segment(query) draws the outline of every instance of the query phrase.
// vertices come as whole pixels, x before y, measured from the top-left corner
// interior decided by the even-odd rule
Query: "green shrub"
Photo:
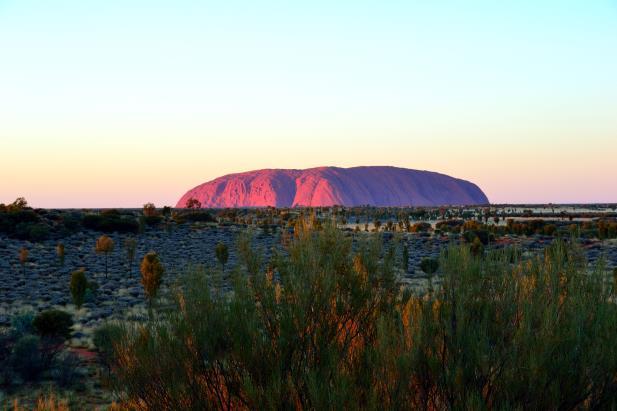
[[[34,333],[34,328],[33,323],[34,317],[34,313],[30,311],[26,311],[19,314],[15,315],[11,318],[11,330],[13,334],[19,338],[24,335]]]
[[[220,242],[216,245],[215,250],[215,254],[217,259],[221,265],[223,269],[224,271],[224,269],[229,257],[229,252],[228,248],[226,244],[222,242]]]
[[[85,273],[84,268],[79,270],[75,271],[71,274],[70,287],[70,291],[72,296],[73,302],[77,308],[81,308],[85,300],[85,294],[88,288],[88,282]]]
[[[13,373],[11,361],[11,356],[12,346],[14,341],[12,337],[12,333],[7,330],[0,330],[0,387],[5,385],[12,381],[14,378],[12,374]],[[2,397],[0,396],[0,402]]]
[[[352,247],[351,239],[329,225],[316,233],[299,226],[286,254],[281,254],[262,272],[259,255],[242,238],[238,248],[241,263],[233,279],[231,293],[217,286],[213,274],[197,270],[189,274],[179,288],[173,306],[164,306],[145,324],[126,324],[113,340],[113,381],[129,402],[147,409],[198,409],[205,404],[214,409],[611,409],[617,407],[617,309],[614,292],[602,267],[588,273],[577,249],[558,241],[541,256],[523,261],[511,250],[490,251],[483,257],[473,256],[469,246],[451,247],[439,258],[443,284],[430,294],[401,291],[395,276],[393,253],[382,251],[382,240],[376,239]]]
[[[66,339],[70,337],[71,332],[71,328],[73,324],[72,316],[68,313],[60,310],[51,309],[40,313],[33,319],[33,325],[38,334],[43,337],[47,337],[55,339]]]
[[[486,230],[468,230],[463,233],[463,238],[465,242],[472,244],[476,238],[484,245],[488,245],[491,238],[491,234]]]
[[[423,258],[421,261],[420,265],[420,269],[425,273],[428,275],[432,275],[433,274],[438,270],[439,266],[439,262],[437,259],[431,258]]]
[[[318,409],[344,407],[354,408],[366,403],[366,396],[355,396],[356,382],[370,392],[375,381],[367,377],[365,364],[374,354],[371,348],[380,332],[382,320],[395,318],[397,297],[392,257],[380,262],[381,240],[363,244],[357,255],[352,254],[351,240],[334,228],[327,228],[322,235],[296,231],[298,238],[290,247],[288,257],[282,257],[274,264],[280,281],[275,280],[272,272],[259,273],[253,264],[257,259],[249,248],[239,247],[243,265],[249,271],[236,276],[233,294],[222,293],[205,273],[198,271],[185,280],[185,293],[177,299],[178,311],[160,311],[156,320],[143,327],[129,328],[116,342],[114,381],[126,392],[130,399],[155,408],[159,405],[159,394],[167,399],[167,407],[174,409],[200,408],[200,404],[210,404],[214,408],[288,409],[304,403],[303,408]],[[199,387],[191,388],[194,379],[201,381]],[[149,375],[160,375],[156,380]]]
[[[178,213],[175,217],[176,222],[182,223],[185,222],[216,222],[216,219],[212,215],[212,214],[206,211],[193,211],[187,212]]]
[[[101,361],[107,368],[108,372],[111,371],[111,367],[114,353],[114,341],[116,341],[122,337],[124,329],[120,324],[112,323],[106,323],[96,329],[93,335],[93,342],[99,353],[99,357]]]
[[[24,380],[33,380],[44,370],[44,362],[40,350],[40,346],[41,342],[39,337],[34,335],[24,335],[16,341],[11,354],[11,364],[16,373],[21,376]]]
[[[36,242],[45,240],[49,238],[50,231],[48,226],[43,223],[19,223],[15,228],[14,234],[15,238]]]
[[[51,369],[51,376],[58,385],[62,387],[66,387],[71,386],[77,383],[82,374],[79,369],[80,361],[79,357],[75,353],[68,351],[62,351],[54,359]]]
[[[151,226],[155,226],[159,225],[162,221],[163,217],[159,215],[142,215],[144,216],[140,216],[140,223],[144,222],[143,223],[144,225]]]
[[[109,233],[115,232],[122,233],[138,233],[139,225],[134,216],[128,215],[122,215],[116,212],[117,213],[86,214],[83,218],[82,223],[85,228],[97,231]]]
[[[484,252],[484,245],[480,239],[479,237],[475,237],[475,238],[471,244],[470,249],[473,255],[476,256],[482,255]]]

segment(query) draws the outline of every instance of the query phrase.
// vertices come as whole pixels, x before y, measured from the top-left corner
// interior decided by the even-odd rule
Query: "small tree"
[[[189,209],[200,209],[201,207],[201,202],[198,200],[192,197],[186,201],[185,207]]]
[[[19,261],[22,267],[22,274],[26,275],[25,274],[25,265],[28,259],[29,253],[29,252],[26,248],[22,247],[20,250],[19,255]]]
[[[71,274],[70,289],[73,301],[73,302],[78,309],[83,305],[85,298],[86,291],[88,288],[88,282],[85,273],[85,269],[81,268]]]
[[[152,217],[157,215],[156,206],[152,203],[146,203],[143,207],[143,215],[147,217]]]
[[[379,219],[375,219],[373,224],[374,224],[375,231],[377,231],[378,232],[381,226],[381,221]]]
[[[167,218],[169,218],[170,217],[172,212],[172,208],[169,206],[164,206],[162,210],[162,215]]]
[[[407,244],[403,244],[402,259],[402,268],[406,274],[409,270],[409,249]]]
[[[108,255],[113,251],[114,247],[114,243],[112,239],[105,235],[103,235],[97,239],[95,248],[96,252],[100,254],[100,253],[104,254],[105,258],[105,275],[107,279],[108,273]]]
[[[64,244],[60,242],[60,243],[57,244],[56,249],[56,253],[58,257],[58,261],[60,266],[64,266],[65,258],[65,248]]]
[[[11,211],[19,211],[28,208],[28,204],[25,198],[23,197],[18,197],[13,203],[9,204],[7,208]]]
[[[126,249],[127,257],[127,262],[129,266],[129,273],[132,274],[132,268],[134,263],[137,243],[135,239],[133,238],[127,238],[124,243]]]
[[[226,264],[228,260],[229,254],[228,248],[226,244],[222,242],[219,242],[216,246],[215,250],[215,254],[217,259],[222,266],[224,272],[225,268],[225,264]]]
[[[157,254],[152,251],[145,255],[141,263],[140,269],[141,273],[141,282],[144,288],[144,291],[148,300],[149,306],[151,309],[153,299],[155,298],[161,283],[164,269]]]

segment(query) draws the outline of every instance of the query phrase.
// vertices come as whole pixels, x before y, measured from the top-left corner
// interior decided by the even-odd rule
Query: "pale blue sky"
[[[617,202],[617,1],[574,1],[312,2],[82,1],[0,1],[0,203],[22,194],[37,206],[138,206],[147,201],[172,205],[186,189],[224,173],[258,168],[386,164],[438,171],[477,182],[494,202]]]

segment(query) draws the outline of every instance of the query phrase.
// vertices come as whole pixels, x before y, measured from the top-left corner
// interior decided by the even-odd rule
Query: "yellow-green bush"
[[[243,263],[234,273],[232,291],[228,291],[207,272],[192,270],[176,294],[174,308],[164,307],[144,325],[126,325],[113,344],[115,353],[112,368],[117,390],[125,396],[127,407],[137,409],[579,409],[611,408],[616,405],[617,344],[617,311],[612,284],[601,269],[588,273],[578,251],[558,241],[543,257],[524,261],[508,250],[474,256],[466,246],[450,248],[441,255],[440,270],[444,276],[443,285],[427,295],[414,295],[398,287],[392,250],[383,250],[379,237],[352,248],[351,239],[330,226],[315,232],[305,225],[286,251],[263,268],[262,259],[243,239],[237,250]]]

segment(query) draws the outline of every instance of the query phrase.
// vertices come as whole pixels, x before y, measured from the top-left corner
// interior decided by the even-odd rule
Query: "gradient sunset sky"
[[[476,182],[494,203],[617,202],[617,1],[306,1],[56,1],[0,0],[0,202],[6,203],[24,195],[34,207],[139,207],[150,200],[159,206],[172,205],[189,188],[223,174],[262,168],[300,168],[322,166],[390,165],[435,171]]]

